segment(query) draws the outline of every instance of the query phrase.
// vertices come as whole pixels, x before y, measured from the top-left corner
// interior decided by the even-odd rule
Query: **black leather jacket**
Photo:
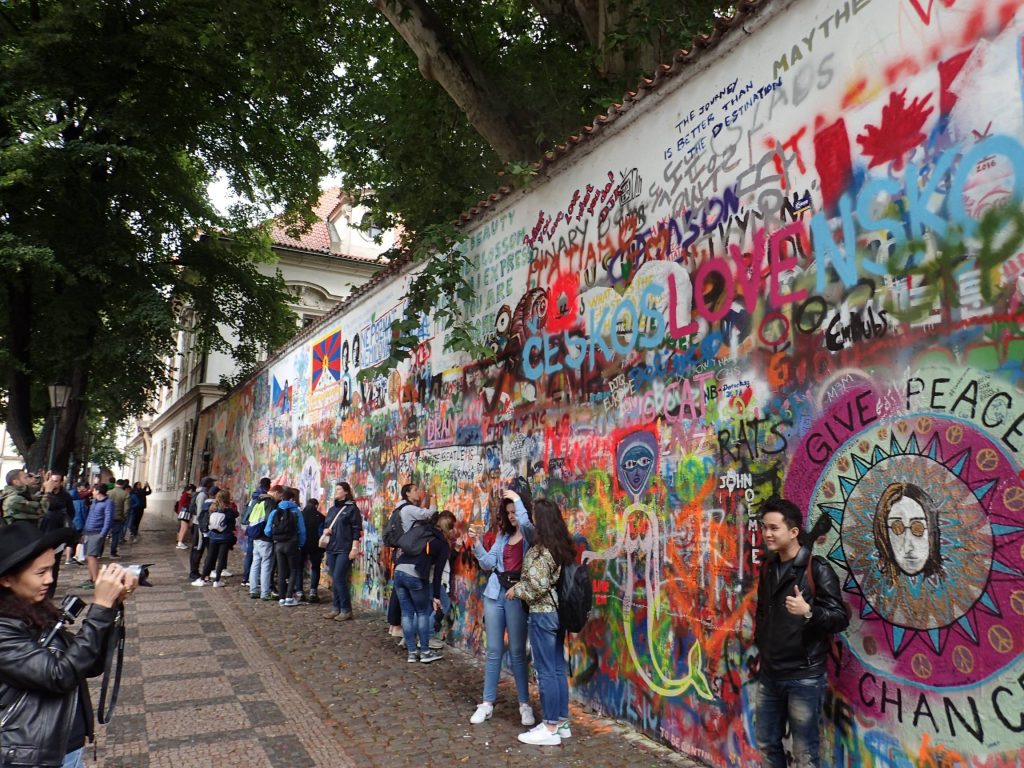
[[[802,547],[784,577],[775,585],[774,578],[777,556],[770,556],[762,566],[762,576],[759,580],[757,609],[755,619],[755,640],[759,650],[761,673],[778,680],[811,678],[825,673],[831,635],[845,630],[850,620],[843,602],[838,577],[824,558],[815,556],[811,565],[816,589],[813,599],[806,574],[810,548]],[[812,618],[790,615],[785,606],[785,597],[793,595],[797,584],[806,601],[811,604]]]
[[[40,636],[19,620],[0,616],[0,766],[32,766],[42,768],[60,768],[64,758],[80,695],[86,708],[90,732],[92,719],[86,679],[103,672],[107,642],[114,624],[115,610],[92,604],[75,636],[57,634],[47,650],[39,644]]]

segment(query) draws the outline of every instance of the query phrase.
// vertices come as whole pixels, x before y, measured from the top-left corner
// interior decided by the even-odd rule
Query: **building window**
[[[175,430],[172,436],[169,461],[165,485],[169,488],[173,489],[177,484],[177,480],[179,473],[179,459],[181,439],[181,434],[180,430]]]
[[[164,490],[164,483],[166,476],[167,442],[166,438],[160,442],[158,468],[156,476],[157,484],[157,490]]]

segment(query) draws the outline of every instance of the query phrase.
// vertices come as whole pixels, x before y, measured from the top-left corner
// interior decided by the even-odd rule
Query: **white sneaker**
[[[209,585],[209,582],[200,578],[191,582],[191,586],[201,587]]]
[[[187,550],[189,547],[183,543],[177,543],[175,548],[178,550]]]
[[[218,588],[219,587],[225,587],[225,585],[223,581],[217,580],[212,583],[212,587]]]
[[[232,577],[234,574],[230,571],[226,569],[219,573],[221,578]]]
[[[531,745],[542,746],[557,746],[561,744],[561,739],[557,732],[550,731],[547,727],[543,725],[518,735],[518,740],[523,743]]]
[[[522,703],[519,705],[519,709],[521,716],[521,724],[524,726],[534,726],[536,722],[532,708],[529,703]]]
[[[491,718],[493,713],[493,704],[485,702],[479,705],[470,719],[470,724],[480,724]]]
[[[560,738],[564,739],[573,737],[568,720],[560,722],[557,732]]]

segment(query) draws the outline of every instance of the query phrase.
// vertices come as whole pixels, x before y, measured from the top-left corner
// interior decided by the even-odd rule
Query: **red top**
[[[523,540],[513,545],[506,545],[504,551],[504,561],[503,565],[506,572],[516,572],[522,570],[524,555],[524,551]]]

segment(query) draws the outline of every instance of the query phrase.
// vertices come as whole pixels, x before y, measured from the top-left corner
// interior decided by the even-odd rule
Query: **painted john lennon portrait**
[[[874,519],[873,530],[879,569],[890,584],[896,584],[901,575],[929,577],[942,574],[943,569],[940,548],[940,528],[937,508],[930,496],[921,487],[909,482],[893,482],[884,490],[877,504]]]

